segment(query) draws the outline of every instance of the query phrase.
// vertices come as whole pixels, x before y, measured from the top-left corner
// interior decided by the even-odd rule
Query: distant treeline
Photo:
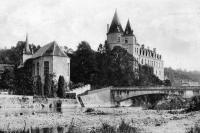
[[[20,61],[22,57],[23,50],[25,46],[25,41],[18,41],[18,42],[15,47],[11,47],[10,49],[0,49],[0,64],[13,64],[17,66],[20,64]],[[34,53],[35,52],[41,47],[39,45],[35,46],[37,45],[31,44],[30,47],[32,47]]]
[[[165,77],[166,75],[173,84],[175,81],[176,80],[189,80],[193,81],[200,82],[200,71],[188,71],[179,69],[175,69],[177,70],[171,68],[172,67],[166,68],[165,67],[164,73],[165,71]]]

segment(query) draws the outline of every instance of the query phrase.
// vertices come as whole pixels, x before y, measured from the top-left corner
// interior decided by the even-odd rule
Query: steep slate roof
[[[30,51],[30,46],[28,40],[28,34],[26,34],[25,49],[24,47],[24,49],[26,54],[32,54],[31,49]]]
[[[52,42],[51,42],[48,44],[39,49],[32,57],[32,58],[36,58],[44,56],[56,56],[67,57],[67,55],[63,52],[55,41],[54,41]]]
[[[112,21],[109,29],[108,34],[111,33],[119,33],[123,32],[123,28],[122,27],[117,14],[117,12],[116,10]]]
[[[127,23],[124,33],[124,35],[133,35],[133,31],[130,24],[129,20],[128,19]]]

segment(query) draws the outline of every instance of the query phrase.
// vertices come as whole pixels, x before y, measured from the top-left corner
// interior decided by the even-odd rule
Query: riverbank
[[[137,128],[140,132],[157,133],[185,133],[187,129],[192,127],[200,121],[200,112],[193,112],[185,114],[181,113],[174,113],[167,111],[144,110],[140,108],[133,107],[129,107],[125,108],[121,107],[119,108],[95,108],[95,113],[86,113],[84,108],[80,108],[62,109],[63,113],[48,112],[40,112],[20,114],[1,114],[0,117],[1,124],[0,125],[0,130],[8,131],[19,130],[27,130],[31,128],[39,128],[50,127],[63,126],[67,127],[71,124],[72,119],[75,126],[83,128],[85,130],[89,131],[92,129],[100,127],[103,123],[107,123],[113,126],[118,126],[122,120],[122,119],[131,126]],[[97,113],[102,112],[104,113]]]

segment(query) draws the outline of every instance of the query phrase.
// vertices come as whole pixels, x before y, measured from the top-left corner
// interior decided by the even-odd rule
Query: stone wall
[[[81,101],[82,101],[84,106],[87,107],[110,107],[115,106],[115,105],[112,99],[111,94],[111,89],[109,86],[108,88],[100,89],[92,91],[89,91],[87,95],[84,95],[80,96]]]
[[[48,108],[52,108],[56,107],[56,103],[59,102],[63,103],[62,104],[62,107],[71,106],[69,105],[74,105],[78,104],[77,100],[75,99],[68,99],[52,98],[48,98],[36,97],[30,96],[12,95],[0,95],[0,108],[30,108],[37,109]]]

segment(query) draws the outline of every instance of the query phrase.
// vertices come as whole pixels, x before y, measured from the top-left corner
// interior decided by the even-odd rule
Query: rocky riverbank
[[[113,126],[118,126],[122,120],[122,119],[131,126],[137,128],[140,132],[157,133],[184,133],[190,128],[200,121],[200,112],[183,113],[179,113],[179,111],[166,111],[144,110],[141,108],[129,107],[125,108],[121,107],[119,108],[95,108],[92,113],[85,112],[86,109],[82,108],[77,108],[69,110],[67,109],[62,110],[64,113],[55,113],[51,112],[47,113],[41,112],[30,113],[22,114],[23,113],[15,114],[0,114],[0,130],[8,131],[17,130],[27,130],[31,128],[53,127],[60,126],[65,126],[65,127],[69,126],[73,119],[74,125],[88,131],[92,129],[100,127],[103,123],[107,123]]]

